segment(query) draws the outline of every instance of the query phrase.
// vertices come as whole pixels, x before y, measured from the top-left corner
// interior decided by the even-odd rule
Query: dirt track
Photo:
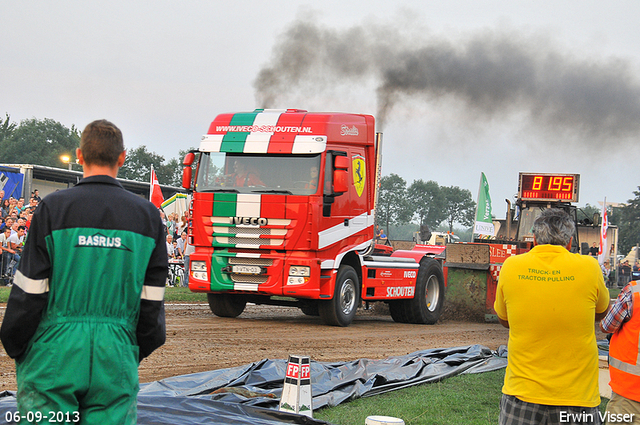
[[[451,347],[480,343],[494,350],[507,342],[508,330],[497,324],[459,322],[446,320],[434,326],[402,324],[395,323],[388,315],[373,311],[359,310],[354,323],[346,328],[324,326],[318,317],[305,316],[299,309],[282,307],[248,305],[245,311],[239,318],[233,319],[220,318],[213,315],[206,304],[167,304],[167,343],[142,362],[139,370],[141,382],[149,382],[168,377],[241,365],[266,358],[285,359],[291,354],[307,355],[318,361],[342,361],[363,358],[384,358],[395,355],[404,355],[421,349]],[[12,361],[0,347],[0,390],[16,390],[15,367]],[[4,314],[4,305],[0,305],[0,320]]]

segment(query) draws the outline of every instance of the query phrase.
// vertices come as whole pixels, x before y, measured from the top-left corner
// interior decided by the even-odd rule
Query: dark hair
[[[82,133],[80,147],[85,163],[94,165],[107,166],[112,166],[116,165],[120,155],[124,150],[123,137],[121,131],[112,123],[106,120],[96,120],[87,125]]]
[[[26,230],[26,226],[22,225],[23,226],[18,226],[18,230],[17,228],[18,232],[20,230]]]
[[[558,245],[566,247],[569,243],[575,232],[575,224],[571,216],[561,209],[552,208],[544,210],[540,216],[535,220],[532,229],[538,244],[545,244]]]

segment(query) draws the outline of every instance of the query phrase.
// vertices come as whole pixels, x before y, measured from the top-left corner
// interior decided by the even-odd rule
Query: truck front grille
[[[265,247],[273,249],[282,248],[291,222],[289,219],[270,219],[267,226],[239,225],[233,224],[233,217],[211,217],[211,225],[205,227],[210,231],[213,238],[212,245],[215,247],[235,247],[253,249],[258,249]]]
[[[250,275],[234,274],[230,274],[231,280],[235,283],[246,283],[261,284],[267,282],[269,276],[263,275]]]
[[[236,257],[230,257],[228,261],[229,265],[252,265],[268,267],[273,265],[273,260],[265,258],[258,258]]]

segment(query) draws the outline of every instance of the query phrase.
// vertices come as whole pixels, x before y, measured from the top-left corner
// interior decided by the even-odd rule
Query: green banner
[[[481,173],[480,187],[479,190],[476,217],[474,228],[474,233],[481,235],[494,236],[495,231],[492,219],[492,213],[491,200],[489,192],[489,185],[484,173]]]

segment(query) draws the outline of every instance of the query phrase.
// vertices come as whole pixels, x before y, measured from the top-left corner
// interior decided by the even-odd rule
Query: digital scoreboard
[[[519,186],[518,195],[519,199],[526,201],[565,202],[578,202],[579,178],[580,174],[561,174],[539,173],[519,173]]]

